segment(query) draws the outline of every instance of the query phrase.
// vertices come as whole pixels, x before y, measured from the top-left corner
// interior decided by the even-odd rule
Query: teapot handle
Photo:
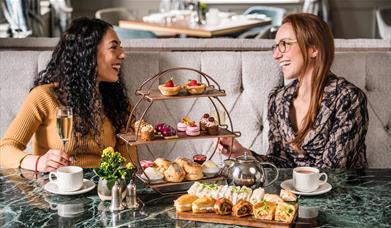
[[[272,184],[278,179],[279,175],[279,171],[277,167],[273,164],[268,162],[258,162],[259,164],[264,165],[269,165],[273,167],[276,171],[276,175],[274,179],[266,185],[262,186],[265,187],[270,186]]]

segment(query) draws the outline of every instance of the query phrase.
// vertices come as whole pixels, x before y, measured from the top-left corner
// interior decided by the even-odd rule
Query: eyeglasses
[[[281,41],[277,44],[272,45],[271,49],[273,53],[274,53],[277,48],[278,48],[279,52],[284,53],[285,53],[290,50],[289,49],[288,46],[289,48],[292,44],[298,42],[296,41],[287,41],[283,40]]]

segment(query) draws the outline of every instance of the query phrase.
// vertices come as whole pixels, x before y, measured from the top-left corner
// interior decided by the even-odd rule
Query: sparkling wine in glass
[[[56,125],[58,134],[63,143],[64,147],[64,152],[66,152],[66,147],[69,140],[72,134],[73,117],[73,113],[72,108],[67,106],[62,106],[64,107],[60,107],[57,109],[56,120]]]

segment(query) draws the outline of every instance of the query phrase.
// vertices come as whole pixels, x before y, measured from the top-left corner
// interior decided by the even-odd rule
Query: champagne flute
[[[62,106],[57,109],[56,118],[56,125],[58,134],[63,143],[64,148],[63,149],[66,154],[67,144],[72,134],[73,118],[73,114],[72,107],[66,106]],[[73,159],[73,163],[76,161],[75,156]]]
[[[210,106],[210,116],[213,117],[214,117],[215,121],[217,121],[219,125],[225,125],[226,123],[226,114],[224,110],[219,110],[218,108],[216,112],[216,109],[213,107],[215,106]],[[218,153],[219,156],[218,159],[219,160],[217,166],[220,168],[224,167],[224,165],[223,158],[221,153]],[[219,142],[220,141],[216,142],[219,143]]]

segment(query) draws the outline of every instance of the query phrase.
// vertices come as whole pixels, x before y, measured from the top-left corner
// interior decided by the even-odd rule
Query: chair
[[[130,29],[122,28],[118,26],[119,19],[120,20],[135,20],[135,18],[131,12],[129,10],[121,8],[108,8],[104,9],[101,9],[97,11],[96,10],[95,17],[97,18],[105,21],[113,25],[113,27],[120,39],[149,38],[156,38],[155,34],[149,31]]]
[[[133,20],[137,19],[135,17],[130,10],[122,8],[107,8],[105,9],[101,9],[97,11],[96,10],[95,17],[97,18],[105,21],[113,25],[118,25],[119,20]]]
[[[382,39],[386,39],[391,40],[391,8],[386,8],[382,9],[377,9],[376,12],[376,18],[379,30],[380,35]]]
[[[280,26],[282,22],[284,16],[287,12],[285,9],[277,7],[257,6],[253,6],[248,9],[243,13],[244,15],[255,14],[263,14],[271,18],[272,22],[271,21],[271,25],[266,25],[257,27],[246,31],[240,35],[239,34],[238,38],[270,38],[271,34],[276,31],[276,28]]]

